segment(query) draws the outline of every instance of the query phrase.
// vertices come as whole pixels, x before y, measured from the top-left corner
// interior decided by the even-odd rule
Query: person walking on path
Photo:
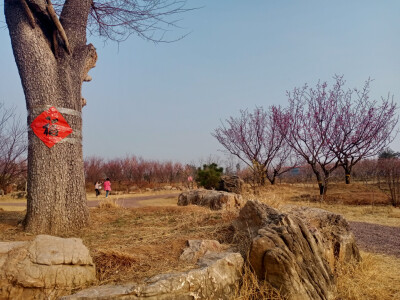
[[[188,187],[189,189],[193,189],[193,177],[192,176],[188,176],[187,181],[188,179]]]
[[[108,196],[111,191],[111,183],[109,178],[106,178],[106,179],[103,184],[104,185],[104,189],[106,192],[106,198],[108,198]]]
[[[96,197],[98,197],[101,193],[100,191],[101,187],[101,183],[100,181],[96,181],[95,186]]]

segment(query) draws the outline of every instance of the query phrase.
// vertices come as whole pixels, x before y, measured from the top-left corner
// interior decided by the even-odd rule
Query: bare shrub
[[[99,207],[101,209],[105,209],[120,208],[120,206],[117,202],[117,199],[106,199],[101,201],[100,200]]]
[[[101,250],[94,253],[93,259],[96,266],[96,274],[99,281],[103,283],[107,282],[111,282],[117,278],[120,279],[120,274],[126,273],[130,271],[134,268],[137,268],[139,259],[133,255],[123,252],[115,250]]]
[[[378,159],[378,182],[379,186],[383,192],[387,195],[390,201],[393,206],[400,206],[400,159],[396,158],[387,158],[385,159]]]
[[[12,190],[12,186],[22,185],[24,187],[26,180],[26,154],[27,150],[26,129],[17,116],[15,112],[15,108],[7,108],[0,102],[0,188],[5,194]]]

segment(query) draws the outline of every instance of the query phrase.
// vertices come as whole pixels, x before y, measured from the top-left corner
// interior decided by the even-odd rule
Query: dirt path
[[[356,237],[357,243],[361,249],[369,252],[373,252],[391,255],[398,257],[400,257],[400,227],[393,227],[361,222],[349,222],[351,229]]]
[[[169,198],[176,197],[177,200],[178,198],[178,194],[174,193],[174,194],[171,193],[169,194],[152,195],[146,196],[139,196],[128,198],[124,198],[118,199],[117,198],[116,203],[122,207],[128,208],[135,207],[142,207],[146,205],[138,202],[149,200],[151,200],[163,198]],[[98,203],[106,198],[103,197],[99,200],[94,200],[88,201],[88,206],[91,207],[96,207],[100,204]]]
[[[170,193],[168,194],[151,195],[147,196],[139,196],[127,198],[116,199],[116,203],[121,206],[126,208],[133,207],[141,207],[146,205],[138,202],[163,198],[169,198],[174,197],[178,198],[178,194],[174,193]],[[0,201],[0,206],[12,206],[25,207],[26,203],[22,202],[14,203],[1,203]],[[106,198],[102,197],[98,200],[91,200],[87,201],[89,207],[96,207],[100,204],[98,203]]]

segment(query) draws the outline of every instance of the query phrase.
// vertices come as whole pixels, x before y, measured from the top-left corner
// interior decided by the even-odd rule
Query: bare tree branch
[[[26,1],[27,0],[20,0],[26,15],[30,24],[32,28],[35,28],[36,24],[34,17],[31,10],[30,9]]]
[[[47,10],[51,18],[61,37],[64,43],[66,50],[68,54],[71,54],[71,50],[67,36],[61,23],[60,22],[56,13],[51,2],[51,0],[47,0]],[[56,45],[55,48],[56,50]]]
[[[20,120],[16,117],[14,108],[5,108],[1,102],[0,105],[0,189],[7,192],[7,189],[11,184],[16,183],[20,176],[26,173],[26,153],[27,147],[26,134],[26,130],[24,126],[22,126]]]
[[[186,0],[104,0],[90,1],[90,10],[87,29],[90,33],[101,37],[105,39],[120,42],[126,40],[130,35],[135,34],[141,38],[155,42],[171,42],[182,39],[187,33],[177,38],[170,38],[166,36],[172,28],[180,28],[178,25],[180,19],[174,17],[177,15],[197,9],[198,8],[186,8]],[[64,26],[64,19],[68,14],[68,18],[75,17],[67,11],[73,11],[74,7],[81,6],[80,0],[53,0],[54,6],[58,13],[62,12],[61,20]],[[84,9],[86,12],[86,4]],[[82,19],[81,17],[76,19]]]

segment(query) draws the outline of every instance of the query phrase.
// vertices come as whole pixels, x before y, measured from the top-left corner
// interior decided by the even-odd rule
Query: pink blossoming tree
[[[356,89],[344,91],[343,87],[345,83],[342,77],[336,76],[337,85],[340,85],[342,90],[341,96],[333,100],[338,103],[338,110],[335,118],[334,133],[333,138],[328,141],[330,147],[335,154],[345,172],[346,185],[350,183],[350,177],[353,166],[362,159],[375,156],[391,142],[392,142],[397,132],[395,129],[398,121],[398,117],[396,113],[396,105],[393,101],[393,97],[389,95],[379,103],[369,98],[370,87],[371,79],[368,79],[361,90]]]
[[[242,110],[239,117],[230,117],[218,128],[212,134],[227,151],[238,158],[251,168],[256,176],[259,184],[264,185],[266,177],[273,185],[278,176],[290,170],[295,165],[291,149],[286,142],[281,132],[274,123],[273,113],[272,108],[266,111],[260,107],[256,107],[253,112]]]
[[[333,99],[337,98],[340,93],[340,86],[336,85],[330,90],[327,89],[327,83],[318,83],[315,88],[310,88],[306,85],[301,88],[295,88],[292,92],[288,92],[289,106],[284,109],[277,107],[274,108],[274,117],[278,128],[284,135],[286,141],[294,151],[310,165],[316,177],[320,191],[320,195],[325,195],[327,191],[329,179],[333,171],[339,166],[339,162],[336,158],[335,154],[330,148],[328,142],[333,136],[335,119],[335,113],[337,110],[337,103]]]
[[[363,158],[374,156],[394,139],[393,132],[398,120],[396,113],[396,105],[390,98],[382,99],[382,103],[378,106],[376,101],[370,101],[368,96],[371,79],[367,80],[362,90],[344,90],[345,82],[341,76],[334,76],[335,82],[332,88],[328,89],[327,83],[318,83],[315,88],[310,88],[306,85],[302,88],[295,88],[292,92],[288,92],[289,106],[285,108],[273,107],[275,122],[291,148],[310,165],[316,177],[322,198],[326,194],[329,180],[333,171],[339,167],[343,167],[346,173],[346,183],[350,183],[350,174],[353,166]],[[353,95],[357,96],[355,100]]]

